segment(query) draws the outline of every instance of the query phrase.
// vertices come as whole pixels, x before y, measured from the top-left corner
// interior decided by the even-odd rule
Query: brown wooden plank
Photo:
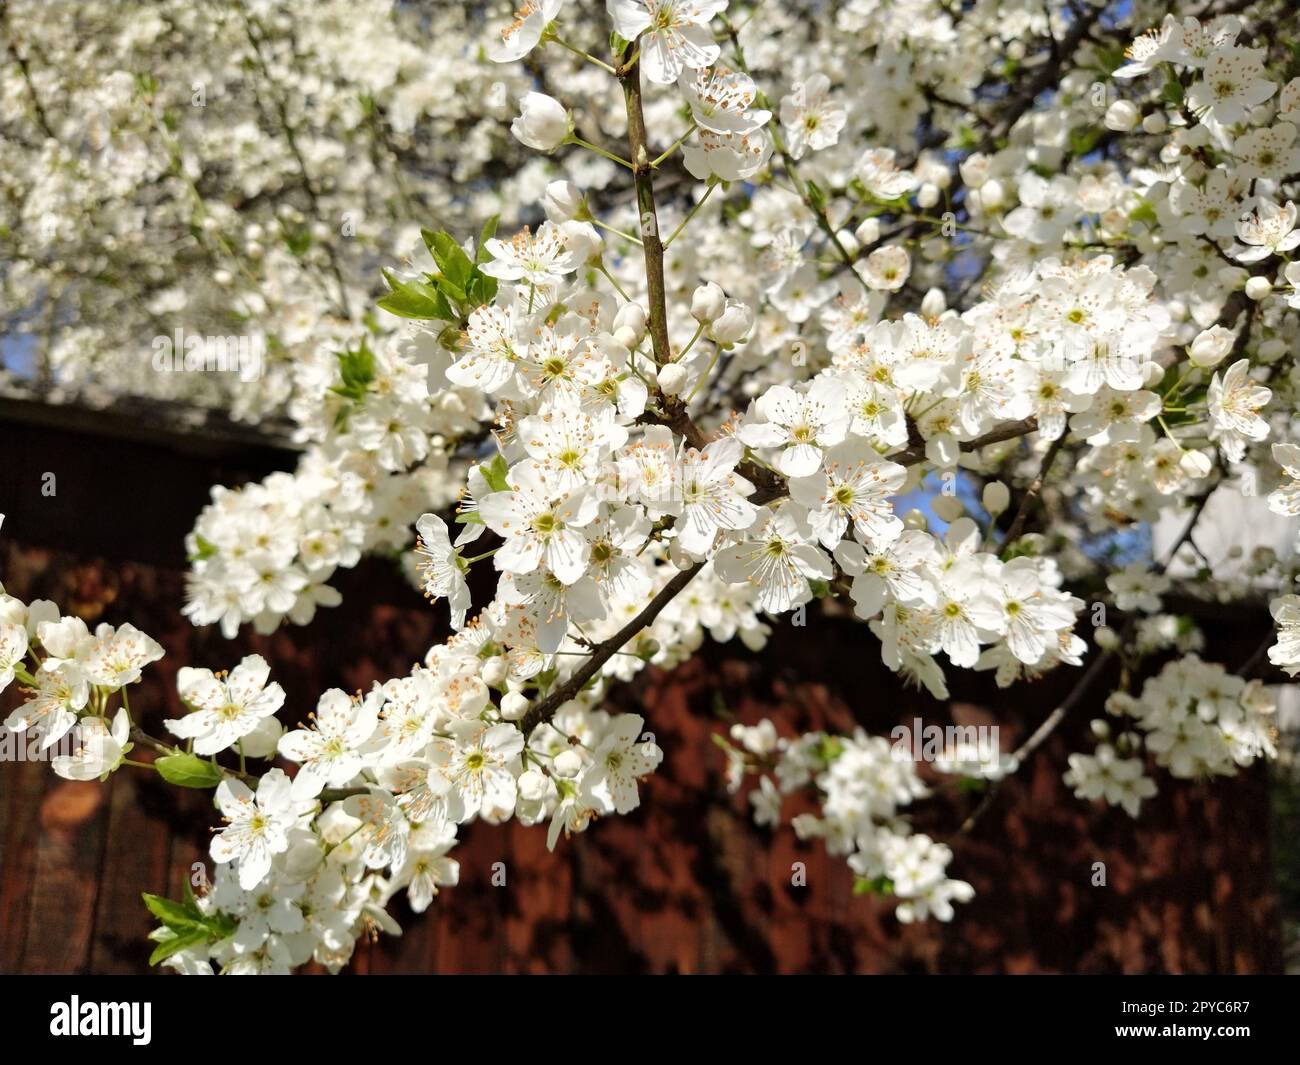
[[[166,894],[171,858],[171,835],[166,823],[147,814],[140,801],[139,791],[144,785],[143,770],[129,768],[115,775],[107,784],[108,792],[107,844],[100,872],[101,882],[95,910],[94,931],[90,959],[90,972],[124,974],[138,972],[152,947],[146,937],[156,923],[140,900],[143,891]]]
[[[105,788],[97,782],[63,781],[51,776],[39,813],[41,832],[36,851],[35,874],[32,883],[23,961],[26,971],[57,973],[87,972],[96,901],[100,888],[108,815]],[[115,841],[115,845],[129,845],[129,841]]]
[[[23,761],[0,765],[0,807],[4,812],[4,823],[0,828],[0,972],[8,973],[33,971],[24,955],[27,935],[27,922],[32,900],[40,831],[40,804],[49,773],[48,763]]]

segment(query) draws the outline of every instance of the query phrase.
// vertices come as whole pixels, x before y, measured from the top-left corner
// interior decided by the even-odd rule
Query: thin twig
[[[1065,442],[1066,433],[1062,432],[1045,454],[1036,477],[1026,490],[1004,541],[1008,546],[1020,537],[1027,521],[1029,510],[1034,500],[1041,491],[1047,474]]]
[[[1014,772],[1040,747],[1086,694],[1115,654],[1114,650],[1107,650],[1097,655],[1066,697],[1012,755],[1015,767]],[[962,835],[968,834],[992,805],[1003,781],[998,780],[991,783],[982,800],[961,825],[957,834]]]

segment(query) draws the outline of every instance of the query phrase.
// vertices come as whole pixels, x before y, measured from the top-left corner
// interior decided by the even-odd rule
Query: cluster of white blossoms
[[[1112,738],[1110,725],[1103,720],[1093,721],[1093,731],[1101,741],[1092,755],[1071,754],[1066,779],[1081,799],[1103,799],[1137,817],[1142,801],[1157,794],[1156,782],[1146,775],[1143,750],[1152,753],[1155,763],[1176,778],[1193,780],[1234,775],[1261,758],[1276,758],[1275,696],[1258,681],[1247,681],[1229,674],[1222,666],[1188,655],[1168,663],[1159,674],[1146,680],[1137,698],[1120,690],[1109,697],[1105,709],[1116,717],[1133,719],[1119,735]]]
[[[945,875],[953,853],[949,847],[911,830],[902,810],[930,793],[920,778],[912,755],[896,749],[887,739],[858,730],[851,736],[832,736],[822,732],[806,733],[794,740],[778,737],[774,724],[766,718],[753,727],[734,725],[730,732],[734,744],[721,743],[727,755],[729,788],[738,791],[746,774],[757,774],[757,785],[748,796],[757,825],[779,826],[785,796],[809,792],[821,808],[820,815],[800,813],[790,820],[799,839],[823,839],[829,853],[844,856],[856,875],[855,890],[896,898],[895,914],[904,924],[932,917],[945,922],[954,918],[953,902],[969,901],[975,894],[970,884]]]
[[[479,427],[468,398],[450,390],[431,401],[427,384],[440,355],[418,339],[402,343],[390,337],[372,347],[364,338],[357,346],[326,354],[320,363],[308,363],[300,374],[314,374],[317,399],[311,417],[299,423],[312,442],[293,473],[274,473],[261,482],[234,489],[217,486],[186,541],[191,565],[185,613],[197,625],[220,623],[224,636],[232,639],[241,624],[251,623],[258,632],[271,632],[287,618],[297,625],[310,623],[318,607],[337,607],[342,597],[328,582],[337,569],[354,567],[365,553],[393,554],[411,545],[415,519],[430,507],[447,506],[458,493],[458,476],[450,467],[458,441],[474,435]]]
[[[119,767],[131,747],[126,687],[139,681],[144,667],[162,658],[165,652],[157,642],[128,623],[115,627],[101,623],[92,631],[81,618],[61,614],[56,603],[39,599],[28,604],[6,593],[0,585],[0,693],[18,681],[23,702],[5,718],[4,726],[36,743],[38,751],[45,752],[56,775],[72,780],[91,780],[104,777]],[[119,692],[123,707],[110,717],[108,704]]]
[[[854,0],[816,12],[708,0],[532,1],[479,35],[474,64],[491,63],[512,93],[493,113],[491,145],[530,152],[518,176],[504,181],[478,152],[481,123],[467,114],[466,225],[421,231],[416,251],[384,271],[380,314],[305,333],[287,409],[307,450],[296,471],[214,495],[191,536],[190,619],[265,632],[340,601],[330,576],[369,553],[396,556],[430,599],[446,599],[453,634],[408,674],[359,693],[325,692],[309,724],[283,733],[265,663],[248,658],[227,677],[186,670],[178,680],[188,713],[167,723],[178,745],[157,742],[159,772],[216,790],[227,826],[213,841],[213,890],[176,904],[157,899],[159,958],[187,971],[281,971],[310,959],[337,969],[360,934],[393,928],[384,906],[403,888],[415,910],[458,876],[449,852],[460,826],[478,819],[548,825],[549,843],[639,805],[639,785],[664,759],[649,722],[604,708],[612,683],[685,661],[708,637],[757,647],[822,604],[866,621],[885,667],[942,700],[961,670],[988,670],[1002,687],[1113,655],[1135,679],[1153,655],[1201,651],[1203,635],[1170,601],[1203,598],[1213,568],[1194,529],[1211,498],[1261,496],[1281,516],[1300,513],[1296,348],[1300,81],[1259,10],[1157,23],[1165,5],[1008,5]],[[758,770],[750,800],[760,823],[778,824],[785,796],[809,790],[821,812],[793,817],[794,830],[847,857],[862,890],[893,898],[899,920],[948,919],[972,888],[947,874],[953,850],[912,828],[903,813],[927,793],[915,763],[868,734],[780,739],[768,723],[733,734],[732,783]],[[1079,795],[1136,810],[1154,791],[1146,756],[1178,778],[1225,774],[1273,753],[1262,686],[1186,656],[1113,706],[1133,724],[1071,761],[1067,779]],[[1268,587],[1281,637],[1269,660],[1300,672],[1300,609],[1294,560],[1256,549],[1236,589]],[[954,750],[942,767],[984,786],[1019,767],[1017,755],[978,767]],[[1166,560],[1152,560],[1140,527],[1168,517],[1189,522]],[[490,596],[471,594],[473,566],[496,576]],[[68,720],[105,717],[91,696]],[[247,759],[280,763],[257,778]],[[21,657],[17,627],[0,646]]]

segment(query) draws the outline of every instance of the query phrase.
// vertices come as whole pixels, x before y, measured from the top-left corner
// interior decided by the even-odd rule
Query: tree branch
[[[1004,540],[1004,544],[1009,545],[1019,538],[1027,521],[1030,506],[1041,491],[1050,468],[1064,445],[1067,433],[1063,431],[1045,454],[1036,477],[1026,490],[1021,500],[1016,514]]]
[[[1025,741],[1012,754],[1015,764],[1014,772],[1041,746],[1090,689],[1115,654],[1114,650],[1105,650],[1093,660],[1066,697]],[[956,834],[963,835],[969,833],[992,805],[1000,789],[1002,779],[992,783],[979,804],[963,822]]]

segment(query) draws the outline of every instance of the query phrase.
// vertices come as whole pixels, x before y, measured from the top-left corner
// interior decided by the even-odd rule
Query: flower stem
[[[569,142],[589,150],[617,164],[630,170],[634,169],[630,162],[572,133],[568,138]]]
[[[686,131],[667,149],[650,164],[652,168],[657,168],[673,154],[697,127],[693,119]]]
[[[643,245],[641,239],[632,234],[616,228],[593,216],[590,220],[592,224],[610,233],[639,245]]]
[[[709,198],[713,190],[717,187],[717,183],[711,183],[708,187],[704,195],[690,210],[664,244],[665,249],[670,246],[677,237]]]
[[[547,38],[572,53],[603,69],[612,75],[617,75],[614,67],[552,33],[548,33]]]

